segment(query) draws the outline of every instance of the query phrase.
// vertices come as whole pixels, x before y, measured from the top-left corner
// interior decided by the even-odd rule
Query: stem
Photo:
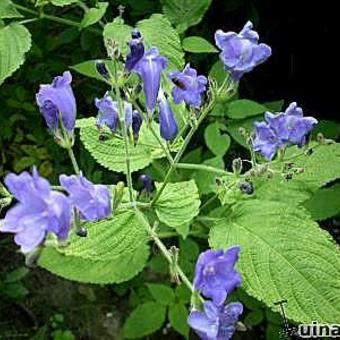
[[[158,234],[158,238],[161,239],[168,238],[179,237],[178,233],[174,231],[175,232],[168,231],[170,232],[162,232]],[[190,236],[200,238],[204,238],[204,239],[208,238],[208,235],[199,232],[191,231],[193,232],[189,232],[188,236]]]
[[[207,200],[200,208],[201,212],[202,211],[213,202],[215,201],[216,198],[217,200],[218,195],[216,194],[214,195]]]
[[[40,14],[36,11],[32,10],[20,5],[13,3],[12,5],[19,10],[20,10],[27,13],[34,15],[38,15]]]
[[[114,63],[114,85],[116,97],[117,103],[118,101],[119,114],[119,118],[122,128],[124,143],[125,149],[126,171],[126,177],[129,193],[130,202],[133,203],[133,191],[130,162],[129,147],[129,143],[128,139],[126,126],[125,121],[125,117],[123,103],[121,98],[120,91],[118,83],[117,62],[116,60]]]
[[[68,153],[72,163],[72,165],[77,176],[81,175],[80,174],[80,170],[76,159],[73,151],[72,147],[71,147],[67,149],[68,151]]]
[[[176,164],[176,168],[184,169],[188,169],[201,170],[222,175],[226,175],[227,173],[227,171],[210,166],[205,165],[201,164],[182,163],[181,163],[177,163],[179,164]]]

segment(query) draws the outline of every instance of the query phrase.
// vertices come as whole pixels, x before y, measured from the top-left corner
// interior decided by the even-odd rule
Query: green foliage
[[[200,201],[197,187],[194,180],[174,183],[168,183],[165,188],[155,206],[158,219],[171,227],[176,229],[191,221],[199,212]],[[161,187],[162,183],[156,183],[157,191]]]
[[[212,0],[161,0],[163,7],[163,12],[176,27],[176,30],[180,33],[184,32],[188,28],[197,24],[201,21],[205,13],[210,6]]]
[[[79,0],[49,0],[53,5],[62,7],[64,6],[73,4],[77,2]]]
[[[217,53],[218,51],[210,42],[203,38],[198,36],[191,36],[183,39],[182,46],[183,44],[183,49],[188,52],[195,53]]]
[[[146,303],[139,305],[129,316],[124,325],[124,337],[130,339],[139,338],[144,337],[155,332],[156,331],[161,328],[165,321],[166,315],[166,309],[163,305],[156,302],[146,302]]]
[[[244,320],[245,325],[249,326],[251,327],[256,326],[262,323],[264,319],[264,314],[262,310],[253,310],[255,311],[250,311],[247,315]]]
[[[105,14],[106,11],[108,7],[108,2],[98,2],[95,8],[90,9],[85,13],[84,17],[81,22],[81,27],[84,28],[92,25],[96,23],[101,20],[101,19]]]
[[[25,53],[29,51],[31,47],[31,35],[27,29],[23,25],[16,23],[12,23],[8,25],[3,27],[0,26],[0,86],[7,77],[8,77],[22,65],[24,61]]]
[[[134,276],[143,269],[146,263],[148,255],[148,248],[146,244],[148,240],[144,227],[140,225],[139,221],[132,212],[127,211],[116,216],[112,219],[99,222],[85,224],[89,235],[85,238],[78,237],[75,233],[71,235],[70,242],[68,246],[56,249],[48,247],[44,249],[39,260],[39,265],[58,275],[68,279],[83,282],[103,284],[126,281]]]
[[[205,141],[209,149],[217,156],[223,157],[229,148],[230,146],[230,138],[228,134],[223,134],[222,131],[226,131],[226,126],[221,123],[217,122],[214,122],[207,126],[205,130],[204,135]]]
[[[147,284],[149,291],[154,299],[159,303],[166,306],[170,305],[174,302],[175,298],[175,294],[171,288],[165,285],[159,284]]]
[[[17,10],[14,6],[12,1],[8,0],[1,0],[0,5],[0,19],[19,18],[23,17]]]
[[[186,306],[181,303],[177,303],[172,305],[169,307],[168,317],[171,325],[178,333],[182,335],[187,339],[189,335],[189,327],[187,321],[188,316],[188,312]]]
[[[304,210],[281,202],[273,202],[262,200],[252,200],[235,205],[232,214],[215,224],[211,230],[209,242],[214,249],[223,249],[238,243],[241,247],[241,255],[238,266],[243,278],[243,288],[251,295],[273,308],[274,302],[285,299],[289,301],[286,307],[287,317],[297,322],[310,322],[314,320],[331,323],[336,321],[340,314],[340,285],[337,278],[340,273],[340,255],[337,247],[332,241],[328,233],[322,231]]]
[[[253,101],[245,99],[239,99],[241,100],[236,100],[232,102],[228,105],[228,109],[227,113],[228,117],[232,118],[233,119],[244,119],[250,117],[255,116],[268,110],[267,107],[264,106]]]
[[[28,273],[27,269],[23,267],[19,267],[21,268],[16,269],[11,272],[7,273],[3,280],[0,280],[0,294],[5,296],[10,299],[15,300],[19,300],[24,298],[29,292],[28,290],[22,281]]]
[[[105,79],[97,72],[96,67],[96,60],[88,60],[72,66],[70,68],[83,75],[87,77],[94,78],[101,81],[105,82]],[[111,60],[105,60],[103,61],[108,69],[111,70],[113,69],[113,61]]]

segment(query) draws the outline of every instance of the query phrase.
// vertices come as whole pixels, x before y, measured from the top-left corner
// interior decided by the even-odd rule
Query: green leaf
[[[154,46],[158,48],[160,54],[165,56],[168,58],[169,62],[168,70],[182,70],[184,63],[184,52],[183,52],[179,36],[167,18],[160,14],[153,14],[150,18],[138,22],[137,26],[141,32],[146,47],[149,48]]]
[[[148,335],[153,333],[162,327],[166,317],[166,307],[158,303],[154,302],[148,302],[138,306],[129,316],[126,321],[123,329],[125,338],[133,339],[134,338],[142,338]]]
[[[224,124],[218,122],[214,122],[207,126],[205,130],[204,135],[205,141],[209,149],[217,156],[223,157],[229,148],[230,146],[230,139],[229,135],[221,133],[221,131],[225,131],[226,129],[225,125],[222,125]]]
[[[274,324],[268,324],[266,330],[266,340],[282,340],[282,327]]]
[[[221,86],[225,80],[226,77],[228,77],[228,73],[225,71],[224,66],[221,60],[219,58],[219,60],[215,62],[211,68],[209,73],[209,77],[216,81],[219,86]]]
[[[79,237],[75,234],[71,234],[70,243],[67,247],[51,248],[45,248],[39,260],[39,265],[48,270],[67,279],[83,282],[100,284],[117,283],[131,279],[133,277],[142,270],[146,263],[149,254],[147,244],[148,238],[144,228],[132,212],[128,211],[120,214],[109,220],[105,220],[95,223],[89,223],[85,226],[88,231],[88,236],[84,238]]]
[[[103,33],[104,43],[107,49],[111,45],[110,40],[114,42],[118,47],[120,51],[125,58],[129,50],[128,45],[129,40],[131,39],[131,35],[132,27],[128,25],[124,24],[123,20],[116,18],[113,22],[105,25]]]
[[[218,51],[210,42],[203,38],[198,36],[191,36],[183,39],[182,45],[184,50],[188,52],[195,53],[217,53]]]
[[[189,289],[184,285],[180,285],[176,287],[175,291],[176,299],[177,299],[183,304],[188,304],[191,300],[191,293]]]
[[[108,6],[108,2],[98,2],[95,8],[90,8],[85,14],[81,22],[80,26],[83,28],[90,26],[96,23],[101,20],[104,15],[106,11]]]
[[[172,23],[176,26],[176,30],[180,33],[183,33],[186,29],[199,23],[210,6],[212,0],[161,0],[163,12]]]
[[[276,100],[278,101],[274,101],[263,103],[263,104],[267,109],[268,111],[273,112],[281,112],[283,108],[284,102],[284,100]]]
[[[80,138],[85,147],[91,154],[97,162],[106,168],[113,171],[122,172],[126,172],[125,147],[123,139],[119,136],[115,135],[104,141],[99,140],[99,132],[95,125],[93,117],[86,120],[82,120],[80,131]],[[141,126],[139,141],[135,147],[132,141],[129,142],[129,147],[131,170],[132,172],[146,167],[155,159],[161,158],[165,157],[164,151],[159,145],[157,139],[152,134],[145,123]],[[177,144],[171,146],[171,151],[177,151],[179,148],[182,141],[181,139]],[[154,130],[159,134],[159,124],[153,123]],[[163,142],[165,146],[165,148],[167,143]]]
[[[246,316],[244,320],[245,325],[250,326],[256,326],[262,323],[264,319],[264,314],[262,310],[256,310],[254,311],[250,311]]]
[[[105,79],[97,72],[96,65],[96,60],[90,60],[71,66],[70,68],[83,75],[89,77],[97,79],[105,82]],[[112,71],[113,69],[114,62],[111,60],[103,60],[103,61],[108,69]]]
[[[18,23],[13,23],[0,28],[0,86],[7,77],[8,77],[22,65],[25,59],[25,53],[28,52],[31,47],[31,35],[27,29],[22,25]]]
[[[28,269],[24,267],[21,267],[7,274],[5,279],[4,282],[5,283],[12,283],[17,282],[21,280],[27,275],[29,271]]]
[[[334,140],[338,138],[340,134],[340,124],[336,122],[332,121],[322,120],[318,122],[317,126],[313,129],[312,136],[317,136],[318,133],[322,133],[326,138],[334,139]]]
[[[188,311],[186,307],[182,303],[178,303],[171,306],[170,306],[168,314],[169,320],[171,325],[178,333],[182,335],[187,339],[188,339],[189,333],[189,327],[187,321],[188,315]]]
[[[162,305],[163,305],[167,306],[172,304],[173,303],[175,299],[175,295],[172,289],[169,287],[165,285],[161,284],[147,284],[149,291],[154,299]]]
[[[268,110],[265,106],[253,101],[246,99],[239,99],[241,100],[236,100],[230,103],[228,107],[228,111],[227,113],[228,117],[235,119],[241,119],[248,118],[254,116],[255,116]]]
[[[12,1],[8,0],[1,0],[0,3],[0,19],[20,18],[24,16],[20,14],[14,6]]]
[[[248,200],[248,201],[237,204],[231,214],[214,225],[210,232],[210,245],[215,249],[224,249],[236,244],[240,245],[241,253],[238,268],[243,278],[243,288],[250,295],[265,303],[272,309],[275,302],[284,299],[288,300],[285,310],[288,318],[298,322],[310,322],[314,320],[325,323],[334,323],[339,319],[340,311],[340,283],[338,279],[340,272],[340,255],[339,250],[328,233],[320,229],[318,225],[313,221],[304,209],[288,205],[284,203],[259,200]]]
[[[77,2],[79,0],[50,0],[50,1],[53,5],[62,7],[68,5],[70,5]]]
[[[179,227],[186,223],[189,223],[199,212],[200,201],[197,187],[194,180],[174,183],[168,183],[162,193],[155,206],[157,215],[160,220],[161,221],[169,226],[174,228]],[[156,183],[157,190],[161,188],[162,183]]]
[[[315,192],[315,194],[308,200],[303,203],[303,204],[311,213],[313,220],[324,220],[340,213],[340,186],[339,184],[329,188],[322,188]]]

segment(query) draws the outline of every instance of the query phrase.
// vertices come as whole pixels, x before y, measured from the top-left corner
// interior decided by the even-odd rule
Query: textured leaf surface
[[[203,38],[198,36],[191,36],[185,38],[182,43],[183,47],[184,50],[188,52],[195,53],[217,53],[218,51],[210,42]]]
[[[79,0],[50,0],[53,5],[57,6],[61,6],[61,7],[63,6],[70,5],[77,2]]]
[[[108,2],[98,2],[97,5],[97,7],[89,9],[85,14],[83,19],[81,22],[81,27],[85,28],[86,27],[90,26],[98,22],[104,15],[106,11],[108,6]]]
[[[199,212],[200,201],[198,191],[198,189],[194,180],[174,183],[168,183],[165,188],[155,206],[157,215],[161,221],[174,228],[179,227],[186,223],[189,223]],[[161,183],[156,183],[157,191],[161,187]]]
[[[124,142],[122,138],[118,136],[112,136],[109,140],[103,141],[99,141],[99,132],[94,123],[94,118],[90,118],[87,120],[82,120],[81,125],[83,126],[80,130],[80,138],[86,148],[98,163],[110,170],[120,172],[126,172],[125,149]],[[140,133],[140,137],[136,147],[130,140],[129,148],[131,167],[131,171],[136,171],[147,166],[155,159],[165,157],[165,154],[155,138],[148,129],[147,125],[143,123]],[[180,147],[181,141],[179,143],[172,146],[172,151],[176,151]],[[159,130],[158,124],[153,123],[155,132]],[[86,123],[88,120],[89,124]]]
[[[12,23],[8,25],[0,28],[0,84],[23,64],[26,52],[28,52],[31,46],[31,35],[29,31],[23,25],[16,23]]]
[[[158,303],[154,302],[148,302],[138,306],[129,316],[124,325],[124,338],[141,338],[153,333],[162,327],[165,320],[166,312],[166,308],[162,305]]]
[[[46,248],[43,252],[39,260],[39,265],[52,272],[65,278],[82,282],[97,283],[102,284],[120,282],[130,279],[143,269],[148,257],[147,236],[144,228],[132,212],[127,211],[116,216],[112,219],[85,225],[88,231],[88,235],[85,239],[73,234],[70,239],[70,244],[66,247],[56,249],[50,248]]]
[[[191,26],[198,24],[202,19],[205,13],[211,4],[212,0],[162,0],[163,8],[163,12],[176,27],[177,31],[181,33]]]
[[[327,323],[335,323],[340,317],[340,256],[339,249],[332,240],[328,233],[322,230],[318,226],[303,209],[293,207],[283,203],[253,200],[238,204],[231,215],[217,223],[211,230],[209,240],[212,247],[216,249],[226,248],[232,245],[239,244],[241,248],[241,255],[238,266],[243,278],[243,288],[252,296],[272,307],[275,301],[287,299],[288,303],[285,307],[288,318],[298,322],[310,322],[314,320]]]
[[[160,54],[167,57],[169,61],[168,69],[172,70],[173,69],[182,70],[184,63],[184,55],[181,44],[179,36],[167,18],[160,14],[153,14],[150,18],[142,21],[138,22],[137,26],[140,30],[143,36],[144,42],[147,48],[154,47],[152,46],[159,48]]]
[[[24,16],[20,14],[14,6],[12,1],[8,0],[1,0],[0,3],[0,19],[11,18],[19,18]]]

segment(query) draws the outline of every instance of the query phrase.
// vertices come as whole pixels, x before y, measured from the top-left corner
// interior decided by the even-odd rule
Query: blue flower
[[[160,134],[164,139],[168,141],[172,141],[176,136],[178,132],[178,127],[174,115],[168,102],[162,90],[159,93],[159,118],[160,130]]]
[[[145,52],[145,48],[143,43],[142,41],[142,37],[140,33],[137,29],[136,29],[132,31],[131,36],[132,38],[129,43],[130,53],[127,55],[125,67],[128,71],[131,71],[139,60],[143,57]]]
[[[112,100],[112,99],[108,91],[102,99],[95,98],[95,104],[99,111],[99,115],[97,119],[97,126],[101,127],[101,126],[105,125],[110,128],[111,132],[115,132],[119,126],[119,107],[117,102]],[[126,129],[130,128],[132,124],[132,105],[124,101],[123,103],[125,116],[125,121]]]
[[[253,25],[249,20],[239,34],[232,32],[228,32],[226,33],[221,30],[216,31],[215,38],[216,45],[222,50],[220,57],[226,69],[230,72],[233,79],[237,81],[243,76],[243,74],[252,71],[255,67],[268,59],[271,54],[271,48],[267,45],[262,43],[258,43],[259,38],[258,33],[253,30],[252,31]]]
[[[15,234],[14,242],[20,246],[23,253],[30,252],[43,243],[48,232],[52,232],[57,236],[59,240],[64,240],[67,238],[71,223],[71,206],[69,201],[65,195],[59,192],[52,191],[49,182],[45,179],[40,177],[36,168],[33,168],[33,173],[24,172],[19,175],[11,174],[7,175],[5,179],[5,183],[9,190],[18,201],[16,205],[8,211],[4,219],[1,224],[1,231]]]
[[[149,51],[145,52],[144,56],[136,63],[132,69],[132,71],[138,73],[142,79],[143,83],[143,87],[146,99],[146,104],[149,114],[153,112],[155,108],[157,101],[158,94],[160,87],[161,75],[162,71],[166,68],[167,64],[167,59],[164,57],[159,55],[159,52],[157,48],[151,48]]]
[[[306,142],[306,137],[312,130],[318,121],[312,117],[303,117],[303,112],[296,102],[292,102],[288,107],[284,113],[280,113],[274,114],[270,112],[265,112],[265,118],[266,122],[255,122],[255,132],[256,136],[253,145],[254,151],[259,152],[263,155],[266,160],[271,160],[279,149],[291,145],[297,145],[301,148]]]
[[[72,132],[75,126],[76,112],[77,111],[75,97],[71,86],[72,76],[70,72],[66,71],[60,76],[55,77],[51,85],[40,85],[40,89],[36,96],[36,100],[40,110],[47,124],[48,128],[54,132],[59,128],[59,113],[61,114],[62,120],[66,130]]]
[[[202,253],[199,257],[196,265],[194,283],[194,287],[206,297],[212,299],[215,305],[219,306],[223,304],[228,295],[237,287],[241,284],[242,281],[239,273],[234,268],[239,256],[240,248],[237,246],[233,246],[226,251],[220,250],[208,250]]]
[[[172,95],[175,103],[178,104],[183,101],[188,105],[197,108],[201,106],[202,102],[202,93],[206,91],[207,79],[204,75],[197,76],[197,71],[189,66],[191,64],[187,64],[182,72],[177,72],[179,71],[169,73],[169,78],[174,82],[175,86],[172,91]]]
[[[61,184],[69,194],[69,198],[71,202],[78,210],[82,219],[90,221],[94,221],[106,218],[111,214],[111,201],[109,192],[107,186],[103,185],[95,185],[82,176],[70,175],[72,176],[60,175],[60,182]]]
[[[202,340],[227,340],[231,339],[236,329],[236,324],[240,315],[242,314],[243,310],[242,304],[238,302],[230,303],[224,306],[219,307],[209,300],[204,303],[204,311],[192,311],[189,316],[188,323]]]
[[[143,121],[142,117],[139,111],[135,110],[132,113],[132,130],[134,141],[137,142],[139,137],[139,133],[141,126],[143,122]]]
[[[142,192],[149,194],[153,191],[154,187],[154,183],[152,179],[149,175],[143,174],[139,176],[139,180],[142,184]]]

